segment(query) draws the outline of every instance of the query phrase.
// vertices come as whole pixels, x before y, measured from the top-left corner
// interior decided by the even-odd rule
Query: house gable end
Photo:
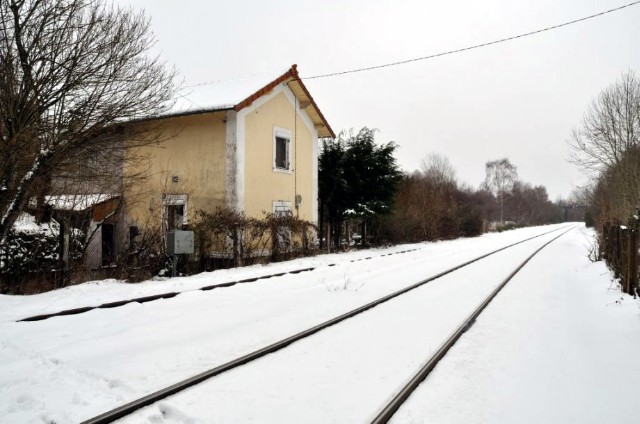
[[[259,215],[261,208],[269,212],[272,200],[293,200],[297,194],[304,193],[304,218],[316,222],[317,218],[317,149],[318,131],[307,112],[300,107],[300,103],[286,82],[281,82],[269,92],[239,111],[236,116],[236,133],[237,137],[235,187],[237,198],[236,209],[252,215]],[[287,172],[272,170],[274,134],[278,134],[277,128],[283,128],[293,133],[291,167]],[[265,190],[256,190],[256,184],[265,184]],[[255,198],[268,195],[272,197],[257,201]],[[250,204],[246,203],[245,196],[249,197]],[[255,167],[260,167],[263,171],[256,171]],[[279,177],[272,174],[281,174]],[[257,157],[261,158],[256,162]]]

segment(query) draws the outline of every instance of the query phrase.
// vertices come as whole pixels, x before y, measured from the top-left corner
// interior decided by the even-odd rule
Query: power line
[[[313,76],[301,78],[304,80],[316,79],[337,76],[341,75],[374,70],[384,68],[420,61],[463,52],[509,41],[553,30],[588,20],[640,4],[640,1],[636,1],[618,7],[588,16],[556,25],[496,40],[466,47],[434,54],[426,56],[373,66]]]

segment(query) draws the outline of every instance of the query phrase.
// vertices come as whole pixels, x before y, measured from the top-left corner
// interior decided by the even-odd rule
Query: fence
[[[638,285],[638,239],[639,225],[638,220],[634,217],[629,220],[627,225],[623,225],[619,222],[611,223],[605,223],[601,234],[600,247],[602,257],[613,271],[615,277],[620,279],[623,292],[636,296]]]

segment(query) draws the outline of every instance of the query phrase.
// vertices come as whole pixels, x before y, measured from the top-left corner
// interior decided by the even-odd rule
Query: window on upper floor
[[[273,167],[274,171],[291,171],[290,149],[291,143],[291,131],[279,128],[274,128],[273,155]]]

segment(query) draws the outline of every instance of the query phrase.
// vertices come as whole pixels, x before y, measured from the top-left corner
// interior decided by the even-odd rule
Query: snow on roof
[[[85,210],[95,205],[118,196],[117,194],[69,194],[65,195],[59,195],[45,196],[45,203],[50,205],[57,210],[67,210],[80,211]],[[35,203],[33,199],[31,203]]]
[[[231,109],[258,91],[285,74],[290,69],[280,69],[280,70],[248,77],[238,78],[213,82],[194,86],[186,87],[179,92],[175,100],[175,104],[165,115],[172,115],[216,110]]]
[[[307,114],[318,129],[318,136],[323,137],[335,137],[333,131],[298,75],[297,65],[293,64],[289,69],[281,69],[248,77],[225,80],[185,87],[177,93],[173,104],[166,112],[146,119],[153,119],[233,109],[238,111],[248,106],[258,98],[268,93],[279,84],[285,82],[295,82],[288,87],[299,100],[306,104],[305,108]]]
[[[18,233],[31,234],[48,234],[57,235],[59,232],[59,224],[53,220],[49,223],[38,224],[36,221],[34,216],[23,211],[18,217],[13,226],[13,230]]]

